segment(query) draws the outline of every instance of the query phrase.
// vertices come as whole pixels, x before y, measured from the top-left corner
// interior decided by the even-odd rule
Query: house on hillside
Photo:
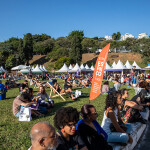
[[[141,33],[138,35],[138,39],[147,38],[148,38],[148,37],[147,33]]]

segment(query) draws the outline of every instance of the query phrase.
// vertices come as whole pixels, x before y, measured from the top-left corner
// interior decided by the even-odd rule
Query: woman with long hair
[[[132,143],[132,138],[129,133],[131,129],[131,126],[127,125],[123,128],[120,126],[124,124],[123,123],[121,119],[120,113],[119,106],[122,102],[121,96],[120,92],[116,92],[118,91],[110,93],[109,93],[106,98],[106,103],[105,110],[103,118],[102,125],[101,125],[105,132],[107,133],[108,137],[107,142],[114,142],[121,143],[125,143],[125,144],[129,142],[130,143]],[[112,131],[112,126],[115,129],[113,130]],[[127,127],[127,130],[124,128]]]
[[[45,90],[45,87],[44,86],[40,86],[38,92],[36,96],[38,100],[39,104],[39,105],[41,108],[41,109],[45,110],[41,107],[45,107],[47,110],[51,110],[49,109],[52,108],[54,105],[54,101],[50,99],[48,95]],[[47,98],[48,101],[44,100]]]
[[[143,119],[140,113],[140,111],[143,111],[143,106],[141,105],[139,105],[139,103],[135,101],[131,100],[133,101],[129,101],[127,98],[129,97],[129,92],[128,94],[127,88],[126,90],[125,88],[121,90],[122,98],[121,108],[120,111],[121,109],[121,114],[123,122],[129,123],[136,122],[140,122],[145,124],[146,122],[147,121]],[[126,114],[127,110],[129,113],[130,111],[130,118],[126,116],[129,116],[127,115]]]
[[[99,150],[100,148],[104,150],[112,150],[112,147],[107,144],[107,137],[108,137],[105,131],[104,131],[96,120],[98,115],[97,114],[96,109],[93,105],[89,104],[86,104],[82,106],[81,110],[81,114],[82,118],[80,119],[76,128],[79,132],[82,139],[86,145],[88,149],[89,150]]]
[[[79,114],[76,108],[70,107],[62,107],[57,111],[55,116],[54,119],[54,123],[55,127],[59,130],[58,133],[58,145],[57,150],[71,150],[69,149],[76,150],[76,149],[83,150],[87,150],[87,148],[79,135],[76,131],[76,129],[75,131],[76,125],[79,119]]]

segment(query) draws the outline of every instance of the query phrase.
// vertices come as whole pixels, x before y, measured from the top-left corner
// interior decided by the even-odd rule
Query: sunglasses
[[[97,112],[93,113],[89,114],[91,115],[95,115],[98,116]]]
[[[77,123],[72,123],[74,124],[67,124],[67,127],[68,125],[71,129],[74,125],[75,127]]]

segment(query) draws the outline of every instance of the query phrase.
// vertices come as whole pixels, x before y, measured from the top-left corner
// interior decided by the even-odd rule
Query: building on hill
[[[112,37],[107,35],[105,37],[106,40],[112,40]]]
[[[120,40],[122,41],[127,39],[128,38],[133,38],[135,37],[131,34],[127,33],[124,35],[122,35]]]
[[[147,33],[141,33],[138,35],[138,39],[147,38],[148,38],[148,37]]]

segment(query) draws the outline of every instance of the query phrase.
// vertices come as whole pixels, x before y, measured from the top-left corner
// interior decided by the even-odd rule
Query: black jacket
[[[84,123],[80,124],[79,123],[78,130],[80,135],[82,139],[86,146],[87,146],[88,150],[112,150],[112,148],[109,144],[108,146],[107,142],[101,134],[99,135],[97,131],[92,128]]]

